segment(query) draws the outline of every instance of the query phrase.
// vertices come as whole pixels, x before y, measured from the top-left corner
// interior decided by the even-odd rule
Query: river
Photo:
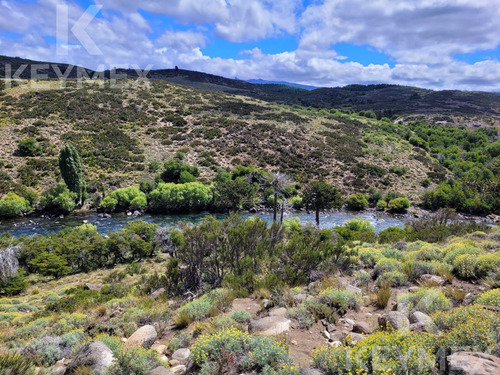
[[[156,215],[146,214],[138,217],[128,216],[124,214],[115,214],[109,218],[101,217],[95,212],[69,214],[63,218],[29,217],[0,221],[0,233],[9,233],[14,236],[54,233],[68,228],[75,227],[87,222],[96,226],[99,232],[103,234],[119,230],[125,226],[129,221],[138,219],[164,226],[174,226],[181,222],[197,224],[205,217],[211,215],[219,219],[225,218],[228,214],[212,214],[207,212],[193,214],[165,215]],[[368,220],[374,226],[376,233],[390,227],[403,227],[405,220],[382,213],[372,212],[355,213],[343,211],[320,214],[320,228],[330,228],[344,224],[348,220],[358,217]],[[315,223],[314,213],[309,214],[302,212],[285,213],[285,218],[298,217],[302,224]],[[272,223],[272,213],[263,212],[254,214],[246,213],[239,214],[245,218],[258,216],[269,223]]]

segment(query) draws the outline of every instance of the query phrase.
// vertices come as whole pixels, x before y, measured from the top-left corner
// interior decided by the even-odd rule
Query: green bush
[[[71,270],[65,258],[56,254],[51,253],[47,252],[42,252],[29,263],[34,268],[36,272],[46,276],[52,276],[56,278],[59,278],[66,275],[70,273]]]
[[[62,183],[49,190],[43,193],[41,198],[40,203],[44,210],[60,212],[64,213],[68,213],[74,210],[76,206],[77,194],[69,190],[65,184]]]
[[[396,243],[396,242],[404,240],[406,237],[406,230],[395,227],[390,227],[378,233],[378,238],[380,243]]]
[[[196,321],[203,320],[211,316],[217,315],[221,311],[225,310],[228,306],[230,296],[226,290],[222,289],[216,289],[186,304],[179,309],[174,320],[175,324],[179,327],[183,327],[189,325],[191,322]]]
[[[477,304],[487,305],[491,306],[500,307],[500,289],[491,289],[493,290],[486,291],[479,295],[475,302]]]
[[[366,209],[369,205],[367,196],[361,193],[357,193],[352,195],[351,195],[347,198],[345,202],[347,206],[348,209],[357,211]]]
[[[231,316],[232,319],[239,323],[249,323],[252,319],[252,315],[248,312],[244,310],[239,310],[232,313]]]
[[[398,306],[407,311],[420,311],[429,314],[442,310],[447,310],[451,309],[452,305],[451,301],[447,298],[443,292],[437,289],[431,289],[421,288],[416,291],[411,293],[406,293],[398,295]]]
[[[393,287],[398,287],[403,286],[408,284],[408,277],[403,273],[399,271],[390,271],[392,272],[387,272],[380,275],[377,279],[377,283],[379,286],[384,284],[385,283],[389,283]]]
[[[18,271],[18,274],[4,281],[0,278],[0,296],[10,296],[17,295],[23,292],[28,286],[28,284],[24,275],[22,272]]]
[[[459,348],[466,351],[493,352],[499,349],[498,330],[497,328],[500,323],[500,317],[494,312],[486,310],[479,306],[471,306],[460,307],[447,312],[443,311],[433,314],[432,318],[437,328],[444,332],[439,343],[442,347],[450,349]]]
[[[388,207],[391,212],[399,213],[403,213],[407,211],[407,210],[410,206],[410,201],[406,198],[397,198],[393,199],[389,202]]]
[[[293,208],[297,210],[299,210],[303,209],[304,205],[303,200],[300,196],[295,196],[289,199],[289,203],[291,203]]]
[[[21,155],[26,156],[35,156],[39,152],[39,148],[35,139],[30,137],[31,138],[26,138],[19,141],[18,146],[18,150]]]
[[[119,352],[114,362],[107,370],[106,375],[148,375],[151,370],[161,365],[167,365],[161,362],[156,351],[142,348],[143,347],[135,346],[129,349]]]
[[[120,211],[130,209],[141,209],[147,206],[147,199],[146,194],[141,191],[138,187],[134,186],[115,190],[104,198],[100,205],[103,208],[108,211]]]
[[[179,160],[170,160],[165,162],[164,166],[164,170],[161,175],[162,180],[167,183],[182,183],[180,184],[194,182],[199,175],[199,171],[197,167],[191,166],[184,164]]]
[[[247,333],[232,328],[227,330],[222,330],[216,333],[204,335],[200,336],[192,347],[191,351],[193,359],[201,374],[214,374],[225,373],[234,369],[239,373],[244,372],[286,374],[299,374],[298,369],[294,369],[286,347],[283,343],[277,342],[272,337],[258,336],[252,336]]]
[[[430,375],[434,369],[436,344],[434,337],[428,334],[418,334],[403,330],[399,331],[385,332],[381,331],[367,337],[352,347],[345,345],[335,348],[325,346],[314,350],[312,354],[315,365],[327,374],[371,374],[375,375],[388,374],[395,374]]]
[[[403,270],[402,269],[401,263],[395,259],[387,258],[384,257],[377,261],[377,262],[374,268],[374,273],[376,277],[381,274],[388,272],[399,271]]]
[[[27,212],[31,210],[29,201],[21,197],[14,193],[10,193],[3,197],[0,201],[0,217],[11,218]]]
[[[211,201],[213,195],[211,186],[206,186],[195,182],[183,184],[165,183],[160,183],[150,194],[152,209],[157,212],[170,212],[196,210],[200,210],[206,208]]]

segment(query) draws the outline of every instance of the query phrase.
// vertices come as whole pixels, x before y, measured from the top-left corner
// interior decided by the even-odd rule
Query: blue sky
[[[490,0],[260,0],[0,0],[0,54],[83,65],[93,69],[137,65],[144,68],[149,65],[154,69],[179,67],[243,79],[257,79],[287,81],[317,86],[339,86],[355,83],[392,83],[439,89],[454,89],[500,91],[500,0]],[[89,8],[96,5],[101,7],[95,17],[89,16],[83,33],[72,29]],[[57,9],[65,11],[69,18],[63,22]],[[61,35],[60,30],[65,23],[69,32]]]

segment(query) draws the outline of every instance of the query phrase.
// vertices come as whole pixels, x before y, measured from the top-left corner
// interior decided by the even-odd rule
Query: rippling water
[[[61,231],[61,230],[81,225],[86,222],[96,225],[100,233],[106,233],[119,230],[125,226],[131,220],[139,219],[165,226],[176,226],[179,222],[192,223],[197,223],[207,216],[212,215],[219,219],[227,218],[227,214],[213,214],[206,212],[201,213],[173,215],[152,215],[148,214],[137,217],[127,216],[123,214],[114,215],[110,218],[105,218],[99,217],[97,213],[75,214],[69,215],[63,218],[46,218],[42,217],[30,218],[24,218],[0,221],[0,233],[10,233],[15,236],[25,235],[42,234]],[[360,217],[369,220],[377,232],[392,226],[401,227],[404,225],[404,220],[381,213],[373,212],[355,213],[340,211],[320,214],[320,226],[323,228],[329,228],[341,225],[347,221],[356,217]],[[298,217],[302,224],[311,223],[315,224],[315,217],[313,213],[309,214],[302,212],[285,213],[285,218]],[[247,212],[240,215],[245,218],[257,216],[270,223],[272,222],[272,213],[263,213],[248,214]]]

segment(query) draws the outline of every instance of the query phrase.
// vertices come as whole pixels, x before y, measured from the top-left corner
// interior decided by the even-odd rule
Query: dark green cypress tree
[[[86,195],[86,185],[82,175],[82,164],[78,152],[72,144],[66,144],[61,150],[59,156],[59,165],[61,174],[65,182],[69,189],[77,194],[78,204],[81,205]]]

